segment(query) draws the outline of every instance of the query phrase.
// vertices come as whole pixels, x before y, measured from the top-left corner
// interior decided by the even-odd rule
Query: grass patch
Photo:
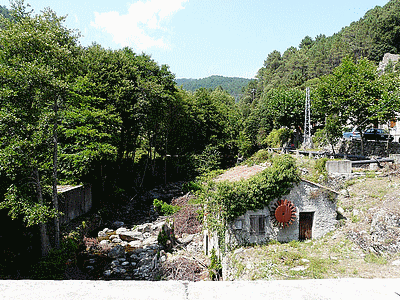
[[[376,264],[383,265],[387,264],[387,260],[382,256],[377,255],[373,253],[369,253],[364,257],[364,261],[368,263],[372,263]]]

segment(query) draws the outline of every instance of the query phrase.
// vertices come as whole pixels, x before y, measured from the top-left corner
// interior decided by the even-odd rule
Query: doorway
[[[299,217],[299,240],[303,240],[312,239],[312,232],[313,220],[314,212],[300,212]]]

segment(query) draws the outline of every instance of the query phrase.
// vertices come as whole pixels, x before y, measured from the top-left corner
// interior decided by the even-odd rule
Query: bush
[[[222,266],[220,260],[216,254],[216,252],[214,248],[211,251],[211,256],[210,258],[211,262],[208,268],[209,269],[209,273],[210,279],[218,281],[222,275]]]
[[[183,192],[186,193],[191,192],[195,192],[202,189],[202,185],[197,182],[191,181],[184,183],[182,187]]]
[[[181,207],[168,204],[161,200],[155,199],[153,201],[153,205],[156,211],[160,214],[166,216],[172,215],[173,214],[180,210],[180,208]]]
[[[287,128],[284,128],[284,127],[277,130],[276,129],[272,130],[263,143],[269,147],[274,148],[283,147],[284,144],[288,143],[293,133],[293,131]]]
[[[246,164],[249,166],[262,163],[267,161],[271,159],[272,155],[265,149],[261,149],[253,155],[253,156],[246,160]]]

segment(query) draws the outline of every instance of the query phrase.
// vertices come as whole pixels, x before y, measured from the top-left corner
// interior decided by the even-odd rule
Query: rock
[[[150,237],[143,241],[143,245],[145,246],[149,246],[153,245],[158,244],[158,237],[152,236],[150,236]]]
[[[344,215],[345,212],[343,208],[342,207],[338,207],[337,210],[338,213],[342,215]]]
[[[89,259],[88,263],[91,264],[95,264],[96,263],[96,259],[92,258],[94,259]]]
[[[119,235],[124,232],[129,231],[127,228],[121,227],[122,228],[118,228],[116,231],[116,235]]]
[[[98,237],[107,237],[107,234],[103,231],[99,231],[98,233]]]
[[[111,258],[117,258],[124,257],[125,255],[125,248],[120,245],[117,245],[109,251],[108,256]]]
[[[308,266],[298,266],[293,268],[289,269],[292,271],[303,271],[309,268]]]
[[[109,240],[112,240],[116,238],[119,238],[119,236],[115,234],[109,236]]]
[[[180,239],[178,239],[178,243],[183,244],[181,245],[185,246],[192,242],[195,235],[193,234],[189,234],[191,235],[188,235]]]
[[[111,242],[110,240],[103,240],[99,242],[99,245],[102,246],[106,246],[112,243]]]
[[[112,242],[115,243],[120,243],[123,241],[119,238],[117,237],[113,239]]]
[[[103,274],[108,277],[109,276],[113,273],[112,272],[111,270],[106,270],[106,272],[105,270]]]
[[[400,266],[400,260],[395,260],[397,261],[393,261],[392,264],[392,265],[396,266]]]
[[[126,231],[119,233],[119,238],[123,240],[129,242],[133,241],[138,240],[142,241],[144,239],[142,233],[137,232],[133,231]]]
[[[142,242],[140,241],[131,241],[133,242],[129,242],[128,245],[131,247],[136,249],[142,247]]]
[[[142,233],[151,233],[152,231],[152,225],[148,223],[145,224],[137,226],[137,228],[135,230]]]
[[[120,221],[116,221],[114,222],[113,222],[112,226],[115,228],[119,228],[123,226],[124,226],[124,222]]]

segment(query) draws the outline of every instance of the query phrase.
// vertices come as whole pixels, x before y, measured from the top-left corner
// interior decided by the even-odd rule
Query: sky
[[[67,28],[79,30],[82,36],[80,42],[82,46],[89,46],[95,42],[105,48],[120,49],[127,46],[139,54],[143,52],[147,54],[160,65],[164,64],[168,65],[177,78],[203,78],[213,75],[236,77],[253,78],[270,52],[277,50],[282,53],[291,46],[297,47],[305,36],[315,37],[320,34],[330,36],[363,17],[366,12],[376,6],[384,6],[389,0],[337,0],[333,1],[317,0],[291,0],[281,1],[259,0],[92,0],[25,0],[37,14],[46,7],[50,7],[59,16],[67,16],[65,24]],[[10,7],[10,0],[0,0],[0,5]]]

